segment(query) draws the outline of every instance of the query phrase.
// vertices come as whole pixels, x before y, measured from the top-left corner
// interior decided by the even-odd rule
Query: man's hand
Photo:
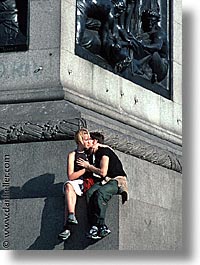
[[[89,162],[84,160],[85,159],[79,158],[76,162],[78,165],[84,167],[84,168],[89,169],[90,163]]]

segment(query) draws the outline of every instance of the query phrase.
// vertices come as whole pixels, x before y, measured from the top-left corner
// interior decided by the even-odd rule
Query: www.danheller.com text
[[[3,163],[4,169],[4,173],[1,186],[2,188],[2,192],[1,196],[2,202],[2,209],[3,225],[4,227],[2,228],[3,232],[3,238],[0,240],[3,242],[1,242],[3,249],[8,249],[10,245],[9,239],[10,237],[10,181],[11,177],[10,166],[10,156],[8,155],[4,155],[4,159]]]

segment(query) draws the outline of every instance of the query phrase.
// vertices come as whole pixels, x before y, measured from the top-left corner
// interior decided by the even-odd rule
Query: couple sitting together
[[[65,216],[65,227],[63,232],[58,235],[65,241],[70,235],[70,231],[67,227],[67,224],[78,224],[75,214],[75,210],[77,195],[79,196],[86,195],[86,200],[88,212],[88,218],[91,228],[86,237],[93,239],[100,239],[111,233],[105,223],[105,218],[108,202],[112,197],[113,195],[120,194],[122,197],[122,203],[128,200],[127,178],[121,162],[118,157],[110,147],[104,144],[104,136],[98,132],[93,132],[89,133],[88,129],[82,128],[75,133],[75,140],[77,144],[77,149],[68,154],[68,167],[67,169],[68,179],[64,184],[64,189],[66,205]]]

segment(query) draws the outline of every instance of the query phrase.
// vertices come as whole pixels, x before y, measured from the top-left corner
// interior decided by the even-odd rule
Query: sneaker
[[[65,240],[68,239],[71,233],[70,234],[70,230],[67,229],[65,230],[59,234],[59,237],[63,239],[61,240]]]
[[[99,232],[97,227],[96,226],[92,226],[92,227],[89,232],[86,236],[89,238],[94,239],[99,239],[102,238],[98,235],[98,231]]]
[[[69,224],[78,224],[78,222],[74,214],[69,214],[67,221]]]
[[[99,233],[98,234],[101,238],[106,236],[110,234],[111,233],[111,229],[110,231],[106,225],[102,225],[99,229]]]

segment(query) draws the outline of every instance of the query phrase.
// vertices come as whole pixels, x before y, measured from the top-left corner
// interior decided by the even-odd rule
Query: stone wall
[[[129,181],[130,198],[128,203],[124,206],[120,206],[119,233],[119,249],[124,250],[180,250],[182,246],[182,175],[179,173],[165,169],[161,167],[145,161],[135,158],[131,158],[127,155],[122,155],[122,159],[128,175]]]

